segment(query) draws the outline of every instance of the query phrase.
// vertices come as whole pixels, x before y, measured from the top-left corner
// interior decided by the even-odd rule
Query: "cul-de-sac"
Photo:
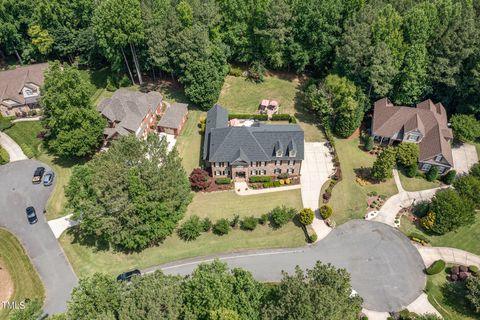
[[[475,0],[59,0],[1,0],[0,5],[0,320],[480,320],[480,3]]]

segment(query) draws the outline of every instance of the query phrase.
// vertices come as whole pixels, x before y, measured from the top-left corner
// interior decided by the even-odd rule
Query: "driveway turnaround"
[[[252,272],[256,279],[263,281],[278,281],[282,279],[281,270],[291,273],[297,265],[304,269],[313,267],[316,261],[331,263],[337,267],[344,268],[351,273],[352,281],[352,286],[364,300],[364,307],[370,310],[387,312],[401,310],[419,297],[425,286],[426,278],[423,272],[424,266],[422,258],[416,249],[402,233],[395,229],[382,223],[360,220],[353,220],[335,229],[325,238],[314,245],[304,248],[255,251],[251,251],[233,254],[219,255],[170,263],[154,268],[142,270],[149,273],[157,269],[161,269],[168,274],[175,274],[186,275],[191,273],[199,263],[211,261],[216,258],[227,262],[230,268],[241,267]]]
[[[33,185],[31,181],[35,167],[42,166],[49,170],[47,166],[37,161],[31,160],[23,160],[0,166],[0,227],[4,227],[14,233],[25,248],[27,253],[37,270],[46,290],[46,299],[44,307],[44,311],[49,314],[64,312],[66,308],[66,303],[69,299],[71,291],[77,283],[77,279],[62,251],[44,216],[43,212],[53,187],[45,187],[41,184]],[[34,207],[38,217],[38,222],[31,226],[27,220],[25,210],[29,205]]]
[[[478,157],[475,146],[470,144],[464,144],[458,147],[452,148],[452,152],[454,164],[454,168],[459,174],[468,173],[471,166],[478,162]]]

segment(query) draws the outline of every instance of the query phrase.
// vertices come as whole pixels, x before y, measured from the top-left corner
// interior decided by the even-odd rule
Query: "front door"
[[[246,174],[245,171],[238,171],[235,173],[235,177],[239,179],[244,179],[246,178]]]

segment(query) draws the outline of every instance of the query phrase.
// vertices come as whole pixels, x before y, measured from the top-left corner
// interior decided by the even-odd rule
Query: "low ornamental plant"
[[[213,226],[213,232],[217,235],[225,235],[229,233],[230,229],[230,224],[228,220],[223,218],[218,220],[217,221]]]
[[[215,179],[215,183],[218,185],[226,185],[231,183],[231,179],[226,177],[221,177],[223,178],[217,178]]]
[[[204,232],[209,232],[212,228],[213,224],[211,220],[207,217],[202,220],[202,227]]]
[[[203,230],[203,226],[202,222],[198,216],[194,215],[184,222],[178,230],[177,233],[182,240],[187,241],[192,241],[199,237],[201,233]]]
[[[248,217],[245,217],[241,220],[240,225],[240,226],[242,230],[252,231],[256,228],[258,223],[258,219],[256,217],[252,216]]]
[[[438,168],[436,166],[432,166],[426,174],[425,176],[427,181],[432,182],[438,179],[439,173]]]
[[[292,219],[296,214],[296,210],[293,208],[289,208],[285,206],[279,207],[281,206],[276,206],[270,213],[270,217],[272,224],[275,228],[279,228],[291,221]]]
[[[309,239],[311,243],[313,243],[317,241],[318,237],[316,233],[312,233],[314,234],[309,235]]]
[[[314,219],[314,213],[312,209],[308,208],[304,208],[299,212],[298,217],[299,222],[303,224],[304,225],[311,225]]]
[[[273,181],[273,178],[270,176],[252,176],[249,178],[249,182],[252,183],[260,183],[269,182]]]
[[[426,270],[426,273],[429,275],[433,275],[437,274],[441,272],[445,269],[446,264],[444,260],[437,260],[431,264]]]
[[[415,164],[413,165],[411,165],[405,168],[405,173],[407,177],[412,178],[416,176],[417,176],[418,170],[417,165]]]
[[[190,175],[189,179],[192,190],[199,191],[205,190],[210,186],[211,182],[209,175],[207,171],[200,168],[195,168]]]
[[[451,185],[454,181],[456,177],[456,173],[457,174],[455,170],[449,170],[448,173],[443,176],[443,179],[442,179],[445,184]]]
[[[261,225],[265,225],[268,221],[269,217],[269,214],[262,214],[258,220],[258,221]]]
[[[323,219],[328,219],[333,213],[333,209],[328,205],[322,205],[320,208],[320,215],[321,215]]]
[[[233,228],[239,227],[238,226],[240,221],[240,217],[237,213],[236,216],[235,214],[230,222],[230,226]]]

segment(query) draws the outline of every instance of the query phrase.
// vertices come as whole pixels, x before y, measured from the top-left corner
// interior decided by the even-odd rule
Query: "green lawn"
[[[40,121],[30,121],[26,122],[17,122],[10,128],[4,131],[8,135],[20,145],[20,146],[25,145],[29,146],[36,156],[40,155],[39,147],[41,143],[41,140],[37,138],[38,133],[40,133],[43,129]]]
[[[366,201],[368,192],[376,191],[380,195],[384,195],[388,197],[398,192],[393,179],[389,179],[385,182],[377,184],[373,184],[362,186],[356,182],[356,177],[355,169],[366,168],[371,168],[376,157],[360,150],[359,139],[336,139],[335,143],[340,163],[343,179],[334,188],[332,192],[332,196],[329,202],[332,206],[334,211],[332,218],[339,224],[346,222],[352,219],[362,218],[365,214],[367,205]],[[321,205],[322,200],[319,199]]]
[[[14,287],[14,292],[9,301],[15,301],[19,302],[27,298],[38,298],[43,301],[45,294],[43,285],[36,271],[20,243],[13,234],[3,229],[0,229],[0,259],[10,275],[12,279]],[[9,309],[0,308],[0,319],[4,319],[8,318]]]
[[[188,119],[184,126],[180,135],[178,136],[176,146],[179,153],[182,158],[182,162],[186,172],[190,174],[193,169],[200,166],[202,153],[201,151],[202,147],[202,137],[198,130],[199,130],[197,125],[201,116],[205,113],[197,110],[189,110]]]
[[[472,314],[465,298],[466,291],[464,282],[451,283],[446,279],[447,273],[444,271],[436,275],[428,276],[427,281],[426,291],[428,295],[428,299],[433,306],[441,313],[444,319],[453,320],[462,320],[479,319],[479,317]]]
[[[402,217],[400,230],[407,235],[413,232],[420,233],[430,239],[432,246],[451,247],[462,249],[475,254],[480,255],[480,217],[477,215],[475,223],[469,226],[461,227],[456,231],[450,232],[444,235],[428,235],[419,228],[418,228],[405,217]]]
[[[425,178],[421,177],[418,177],[410,178],[406,176],[399,170],[399,174],[400,178],[403,188],[407,191],[418,191],[435,188],[439,187],[442,185],[440,181],[428,182]]]
[[[260,102],[264,99],[278,101],[280,105],[280,113],[295,114],[295,97],[299,87],[299,81],[296,77],[292,76],[287,79],[276,76],[266,76],[264,82],[258,84],[248,80],[244,77],[227,76],[219,98],[219,103],[233,113],[257,113]]]
[[[263,194],[247,196],[239,196],[234,191],[230,191],[210,193],[196,193],[191,204],[188,206],[187,216],[195,214],[201,217],[208,217],[213,221],[220,218],[230,218],[237,214],[241,216],[248,216],[253,215],[258,217],[265,213],[269,212],[273,208],[278,205],[284,205],[300,209],[302,208],[301,193],[300,189],[287,191],[275,192]]]

